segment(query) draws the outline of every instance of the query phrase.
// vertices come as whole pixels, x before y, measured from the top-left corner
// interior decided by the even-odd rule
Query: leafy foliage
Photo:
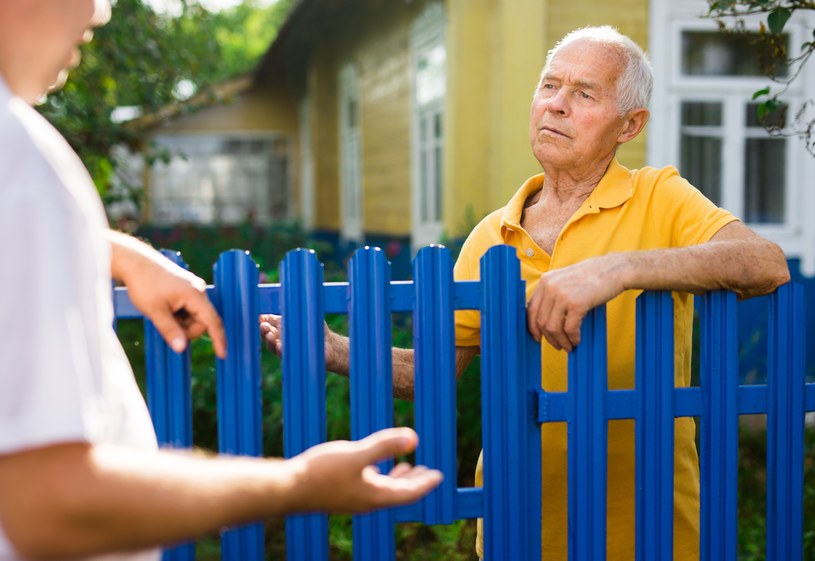
[[[117,170],[117,164],[110,151],[117,145],[143,149],[143,133],[126,124],[112,121],[111,114],[118,107],[137,107],[145,114],[155,113],[161,108],[181,100],[192,91],[200,91],[217,82],[250,71],[274,37],[293,1],[284,0],[263,8],[251,1],[222,12],[211,13],[194,0],[182,0],[182,12],[177,16],[158,14],[142,0],[118,0],[114,5],[112,21],[96,31],[94,40],[82,48],[83,62],[71,75],[63,90],[48,96],[39,108],[43,115],[59,129],[89,169],[98,189],[104,196]],[[148,159],[161,155],[147,152]]]
[[[758,100],[758,118],[772,135],[800,135],[811,154],[815,155],[815,119],[811,115],[813,100],[806,101],[797,113],[789,133],[778,124],[786,122],[783,113],[787,105],[781,100],[792,83],[797,79],[815,50],[815,29],[809,38],[800,44],[800,53],[793,55],[789,52],[783,35],[786,24],[796,11],[815,10],[815,0],[708,0],[709,9],[706,17],[715,18],[722,32],[742,34],[750,40],[762,73],[778,85],[777,91],[768,86],[753,93],[753,100]],[[748,31],[744,19],[751,16],[766,17],[760,22],[758,34]],[[790,73],[784,75],[779,71],[788,68]]]

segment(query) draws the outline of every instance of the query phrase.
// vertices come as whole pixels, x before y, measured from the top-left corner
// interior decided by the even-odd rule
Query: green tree
[[[59,129],[87,166],[100,192],[105,196],[117,170],[117,163],[110,153],[116,145],[144,151],[143,134],[134,127],[111,121],[111,115],[116,108],[130,106],[139,108],[143,114],[155,114],[160,109],[184,99],[186,93],[204,90],[211,85],[250,70],[273,39],[291,4],[291,0],[281,0],[265,8],[252,1],[223,12],[210,13],[195,0],[183,0],[181,13],[177,16],[158,14],[142,0],[118,0],[114,5],[112,21],[97,30],[93,41],[82,47],[83,62],[73,73],[62,90],[48,96],[38,109]],[[145,150],[148,160],[162,155]]]
[[[774,83],[755,92],[752,99],[758,100],[758,117],[771,134],[800,136],[804,141],[809,152],[815,156],[815,119],[811,115],[813,101],[809,100],[792,118],[793,124],[788,130],[782,129],[779,125],[788,119],[779,117],[779,112],[783,112],[786,106],[783,102],[783,96],[789,87],[799,76],[815,50],[815,31],[799,45],[800,52],[794,54],[795,46],[788,46],[784,33],[785,25],[796,11],[815,10],[815,0],[708,0],[709,9],[706,16],[715,19],[722,32],[741,34],[749,40],[762,72]],[[749,16],[761,17],[758,33],[747,27],[744,19]]]

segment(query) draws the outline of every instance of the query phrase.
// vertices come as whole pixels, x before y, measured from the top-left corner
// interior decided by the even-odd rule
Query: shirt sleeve
[[[483,223],[477,226],[465,240],[454,268],[454,281],[478,281],[480,277],[480,259],[487,249],[480,241],[482,236],[480,230],[484,226]],[[476,310],[455,310],[455,330],[456,346],[480,346],[480,312]]]
[[[730,212],[717,206],[679,174],[675,168],[667,167],[659,173],[652,193],[655,212],[651,214],[656,222],[656,227],[663,230],[663,239],[669,239],[671,247],[685,247],[707,242],[725,225],[739,219]]]
[[[101,360],[103,332],[99,323],[97,292],[99,288],[98,263],[95,259],[91,228],[47,163],[32,149],[33,154],[23,153],[13,166],[7,158],[0,166],[3,183],[0,189],[0,290],[0,366],[0,454],[67,441],[90,441],[103,429]]]

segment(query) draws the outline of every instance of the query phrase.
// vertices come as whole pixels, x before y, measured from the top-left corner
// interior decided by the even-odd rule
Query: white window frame
[[[444,118],[446,94],[420,106],[417,95],[418,91],[418,65],[422,56],[441,45],[445,47],[445,33],[446,19],[443,3],[433,3],[428,5],[414,23],[411,30],[411,189],[411,203],[412,217],[411,232],[412,248],[414,252],[424,246],[439,242],[443,234],[444,228],[442,209],[438,208],[437,201],[443,200],[444,194],[443,163],[444,165],[445,143]],[[435,118],[440,118],[442,122],[442,130],[440,138],[432,138],[429,143],[423,142],[420,133],[423,119],[428,127],[433,127]],[[438,172],[441,177],[441,185],[437,186],[434,180]],[[441,161],[437,161],[436,148],[440,148]],[[428,155],[422,167],[422,152]]]
[[[340,235],[343,240],[360,242],[363,238],[362,192],[362,170],[361,109],[356,66],[352,62],[342,66],[338,74],[339,132],[339,150],[340,154],[339,165],[341,218]],[[350,123],[348,105],[353,99],[356,105],[356,122]]]
[[[233,198],[238,198],[238,194],[230,190],[230,179],[226,176],[236,163],[228,161],[228,156],[217,150],[229,141],[245,142],[259,140],[275,144],[282,143],[283,151],[282,156],[286,163],[283,192],[276,195],[287,202],[283,217],[275,217],[269,214],[272,192],[255,193],[256,197],[246,203],[247,212],[255,211],[254,222],[263,224],[275,219],[283,218],[287,220],[292,218],[291,151],[290,140],[286,134],[275,131],[258,131],[228,130],[215,133],[167,133],[155,135],[152,140],[160,148],[170,149],[170,163],[156,162],[150,170],[151,200],[149,220],[157,224],[174,224],[180,222],[189,222],[199,224],[240,224],[245,218],[231,217],[227,210]],[[167,186],[166,200],[187,201],[187,209],[182,205],[177,210],[169,211],[169,216],[163,216],[158,208],[160,180],[173,180],[173,184]],[[180,167],[191,174],[180,185],[169,169],[174,166]],[[175,216],[185,211],[189,214]],[[178,185],[185,186],[178,192]]]
[[[314,228],[314,161],[311,140],[311,128],[310,97],[306,96],[300,102],[298,108],[298,121],[300,156],[300,217],[303,227],[307,230]]]
[[[763,77],[734,77],[682,76],[681,39],[683,31],[716,30],[716,21],[701,17],[708,9],[705,0],[651,0],[651,42],[649,49],[655,71],[655,81],[648,132],[648,165],[680,165],[681,103],[685,101],[714,101],[723,103],[724,146],[721,193],[723,206],[740,217],[744,210],[744,139],[756,135],[747,133],[745,126],[745,106],[753,92],[769,85],[777,92],[780,86]],[[803,183],[803,179],[815,175],[815,157],[808,153],[802,141],[794,136],[786,139],[785,221],[781,224],[747,224],[759,234],[778,243],[789,257],[799,257],[804,274],[815,274],[815,222],[806,219],[815,209],[815,191]],[[811,63],[800,74],[782,98],[788,103],[789,123],[805,100],[815,99],[815,85]],[[784,28],[789,35],[791,48],[796,49],[811,32],[805,17],[792,17]],[[758,18],[747,21],[749,27],[758,28]]]

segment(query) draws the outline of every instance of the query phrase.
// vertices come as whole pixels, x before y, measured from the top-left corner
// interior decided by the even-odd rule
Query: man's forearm
[[[392,366],[393,396],[402,399],[413,400],[414,390],[414,350],[392,347]],[[350,370],[350,338],[331,332],[326,343],[331,347],[327,357],[327,369],[343,376],[349,376]]]
[[[612,254],[607,257],[618,262],[613,268],[619,273],[624,289],[661,290],[676,290],[699,294],[707,291],[723,289],[733,291],[746,298],[768,293],[789,280],[789,273],[784,255],[776,245],[766,241],[722,240],[683,248],[640,251],[622,254]]]
[[[288,512],[297,475],[289,462],[243,458],[214,461],[184,453],[164,452],[143,452],[119,448],[81,444],[65,444],[0,459],[0,484],[4,499],[0,509],[5,531],[20,552],[33,558],[74,557],[114,550],[133,550],[183,540],[224,526],[243,523]]]

